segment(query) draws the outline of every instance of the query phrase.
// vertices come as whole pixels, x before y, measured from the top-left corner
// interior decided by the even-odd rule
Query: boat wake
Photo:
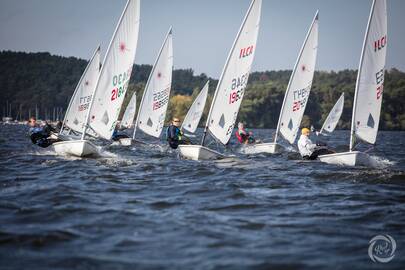
[[[370,157],[373,161],[371,165],[375,168],[387,168],[396,165],[396,163],[395,161],[391,161],[385,158],[377,156],[370,155]]]

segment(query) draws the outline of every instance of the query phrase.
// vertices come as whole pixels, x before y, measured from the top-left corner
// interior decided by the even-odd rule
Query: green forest
[[[6,103],[11,107],[11,117],[24,119],[38,107],[40,118],[49,117],[54,108],[66,109],[78,81],[85,68],[87,61],[73,57],[64,57],[52,55],[48,53],[31,53],[4,51],[0,53],[0,84],[2,91],[2,95],[0,107],[2,116],[7,116]],[[244,121],[250,128],[275,128],[277,124],[279,113],[289,78],[292,70],[254,72],[250,75],[239,115],[239,121]],[[307,126],[314,125],[317,129],[321,126],[329,111],[342,93],[345,92],[345,106],[338,129],[350,129],[352,103],[357,73],[355,69],[329,72],[321,71],[315,73],[313,84],[302,125]],[[208,79],[210,80],[210,93],[201,124],[205,120],[218,79],[209,78],[206,74],[195,75],[192,69],[175,69],[173,75],[172,91],[167,118],[167,122],[174,116],[183,118],[195,97]],[[385,130],[405,130],[405,108],[402,103],[405,102],[405,73],[396,69],[386,70],[380,129]],[[130,83],[124,103],[123,111],[133,92],[137,91],[139,101],[151,69],[151,65],[135,65],[133,71]]]

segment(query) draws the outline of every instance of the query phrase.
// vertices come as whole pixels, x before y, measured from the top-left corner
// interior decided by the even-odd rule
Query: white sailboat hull
[[[57,142],[52,145],[53,146],[56,153],[60,155],[67,155],[79,157],[94,156],[95,156],[99,155],[99,151],[97,146],[96,146],[91,142],[87,140],[74,140],[72,141],[67,141]]]
[[[257,144],[247,145],[243,147],[242,146],[241,153],[246,154],[252,154],[267,153],[272,154],[279,153],[284,151],[284,147],[281,145],[277,143],[259,143]]]
[[[132,144],[132,138],[123,138],[119,139],[119,141],[120,145],[125,146],[131,146]]]
[[[321,155],[318,157],[320,161],[325,163],[338,165],[351,166],[374,166],[376,162],[374,159],[373,159],[367,154],[363,152],[357,151],[350,151],[352,152],[347,152],[337,153],[333,154]]]
[[[222,158],[226,157],[224,155],[218,152],[203,146],[199,145],[179,145],[178,147],[181,156],[187,159],[196,160],[213,160]]]

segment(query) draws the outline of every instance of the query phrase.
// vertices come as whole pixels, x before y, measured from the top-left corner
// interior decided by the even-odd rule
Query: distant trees
[[[62,107],[66,108],[76,85],[86,65],[86,61],[72,57],[67,58],[43,53],[30,53],[3,51],[0,55],[0,85],[2,90],[1,107],[6,107],[6,101],[12,104],[15,118],[18,109],[27,118],[30,108],[32,114],[38,105],[41,117],[54,108]],[[250,75],[249,81],[238,117],[240,121],[246,122],[250,127],[267,128],[276,128],[282,102],[291,72],[287,70],[276,71],[254,72]],[[345,106],[338,128],[350,129],[353,96],[357,72],[353,70],[336,71],[329,72],[321,71],[315,72],[313,85],[303,121],[303,125],[308,126],[312,125],[319,128],[341,93],[345,91]],[[192,69],[174,70],[172,89],[167,118],[168,122],[174,115],[183,119],[192,102],[208,79],[210,79],[209,95],[201,124],[205,122],[214,91],[218,81],[207,77],[205,74],[195,75]],[[380,129],[405,130],[405,110],[403,104],[405,100],[405,73],[396,69],[386,70]],[[133,92],[136,90],[138,107],[151,69],[151,65],[135,65],[122,110],[123,112]]]

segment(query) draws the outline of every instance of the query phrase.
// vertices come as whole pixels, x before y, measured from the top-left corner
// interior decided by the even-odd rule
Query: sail
[[[137,118],[136,125],[138,128],[147,134],[157,138],[160,137],[163,127],[166,115],[170,94],[172,78],[173,60],[172,32],[171,27],[167,34],[159,53],[151,72],[146,85],[140,106]],[[133,139],[135,136],[136,128],[134,129]]]
[[[319,133],[323,133],[323,131],[326,131],[330,133],[333,132],[337,125],[340,119],[341,115],[343,111],[344,103],[344,93],[342,93],[342,94],[328,115]]]
[[[129,82],[135,57],[137,45],[139,28],[140,4],[140,0],[128,0],[106,53],[94,95],[94,99],[90,108],[88,119],[89,125],[97,134],[106,139],[110,139],[115,128],[121,107]]]
[[[130,128],[132,127],[136,111],[136,92],[134,92],[129,103],[128,104],[121,121],[121,127],[126,128]]]
[[[256,46],[259,28],[262,0],[253,0],[249,8],[231,49],[226,62],[217,86],[207,122],[208,129],[213,136],[223,144],[227,143],[231,137],[240,106],[243,98],[254,57]]]
[[[278,131],[289,143],[293,144],[296,138],[307,103],[311,89],[315,68],[318,44],[318,11],[314,18],[298,57],[289,81],[285,95],[282,107],[278,124],[276,139],[277,139]]]
[[[181,128],[191,133],[195,132],[197,128],[203,113],[207,98],[208,94],[209,82],[208,80],[207,82],[203,88],[194,101],[183,121],[182,126]]]
[[[96,84],[98,78],[100,66],[100,45],[95,51],[83,73],[77,85],[73,95],[71,99],[64,118],[63,125],[73,130],[81,133],[83,129],[83,125],[86,120],[86,116]],[[63,130],[61,128],[61,133]]]
[[[376,140],[378,130],[381,108],[383,89],[387,43],[387,21],[386,0],[375,0],[373,3],[368,24],[363,46],[362,56],[360,62],[356,86],[353,110],[352,123],[352,135],[355,134],[355,137],[367,143],[374,144]],[[351,149],[352,149],[354,137],[351,141]]]

